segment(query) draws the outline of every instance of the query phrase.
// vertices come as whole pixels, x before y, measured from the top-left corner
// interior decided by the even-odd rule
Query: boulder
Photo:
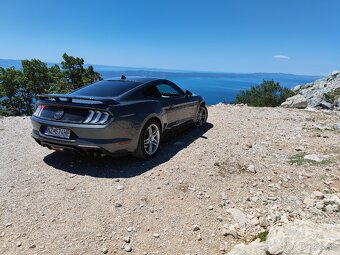
[[[282,226],[276,226],[271,228],[265,242],[260,242],[257,238],[257,240],[247,245],[243,244],[236,245],[227,255],[273,255],[279,254],[292,255],[300,254],[298,255],[336,255],[340,254],[340,224],[317,224],[306,220],[302,220],[289,223]]]
[[[333,107],[334,106],[330,103],[324,100],[322,100],[320,101],[318,106],[319,106],[323,109],[332,109]]]
[[[289,98],[284,102],[281,105],[281,106],[289,108],[298,108],[302,109],[307,107],[308,103],[307,104],[307,100],[304,96],[300,95],[296,95],[294,96]]]
[[[266,244],[258,239],[247,245],[243,244],[239,244],[234,247],[227,255],[267,255],[265,250],[266,246]]]

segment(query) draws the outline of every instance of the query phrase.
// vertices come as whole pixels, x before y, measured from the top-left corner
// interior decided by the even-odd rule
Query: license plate
[[[56,127],[52,127],[48,126],[45,131],[45,135],[57,137],[69,139],[70,137],[71,131],[68,129],[60,128]]]

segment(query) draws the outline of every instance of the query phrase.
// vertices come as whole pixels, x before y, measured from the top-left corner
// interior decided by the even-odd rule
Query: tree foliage
[[[1,115],[21,115],[20,106],[21,106],[20,101],[17,100],[17,95],[20,88],[22,77],[22,72],[12,67],[5,69],[0,66],[0,95],[1,111]]]
[[[66,76],[66,79],[68,84],[71,88],[72,89],[77,89],[85,85],[101,79],[100,75],[96,72],[94,70],[92,66],[87,67],[89,68],[84,68],[84,59],[67,55],[68,54],[64,53],[63,56],[64,61],[62,61],[62,67]]]
[[[31,115],[33,112],[34,104],[37,94],[46,93],[67,93],[75,89],[102,79],[99,73],[95,72],[92,66],[85,68],[84,65],[84,60],[81,58],[70,56],[64,53],[60,69],[60,65],[54,65],[50,67],[45,63],[37,59],[26,60],[22,60],[22,67],[19,71],[12,67],[6,69],[1,67],[0,68],[0,115],[10,116],[11,115]]]
[[[246,104],[250,106],[267,107],[275,107],[280,105],[289,97],[293,96],[294,92],[286,88],[280,86],[279,82],[274,82],[273,80],[269,81],[264,81],[259,85],[253,86],[248,90],[240,91],[238,95],[236,96],[235,103],[241,103]]]

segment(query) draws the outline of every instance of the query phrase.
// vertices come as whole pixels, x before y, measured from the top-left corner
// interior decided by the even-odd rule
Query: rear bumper
[[[57,150],[71,150],[83,154],[87,152],[97,152],[103,154],[124,154],[133,152],[136,150],[138,142],[138,138],[137,132],[134,132],[133,128],[128,129],[124,123],[115,122],[111,122],[105,125],[91,125],[77,124],[63,123],[41,119],[34,116],[32,116],[31,120],[33,128],[32,133],[32,137],[42,146]],[[70,139],[57,138],[45,135],[44,131],[47,126],[66,128],[71,130],[71,135]]]

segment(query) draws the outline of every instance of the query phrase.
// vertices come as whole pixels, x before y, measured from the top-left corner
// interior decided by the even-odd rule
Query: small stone
[[[198,234],[197,236],[197,240],[200,241],[202,240],[202,238],[201,234]]]
[[[281,214],[283,215],[280,215],[280,221],[283,223],[289,223],[289,220],[285,214]]]
[[[234,238],[236,239],[238,238],[238,234],[236,229],[234,225],[232,225],[226,226],[228,225],[224,226],[226,228],[223,231],[223,235],[226,236],[230,235]]]
[[[252,221],[250,221],[252,225],[256,226],[259,225],[259,221],[257,217],[254,218],[250,220]]]
[[[124,188],[124,186],[123,185],[119,185],[115,188],[117,188],[117,190],[123,190]]]
[[[128,227],[127,230],[128,232],[132,232],[133,230],[133,228],[132,227]]]
[[[325,211],[329,213],[334,212],[338,212],[339,210],[339,205],[332,205],[330,204],[325,207]]]
[[[303,202],[305,204],[310,207],[314,205],[314,200],[308,197],[306,197]]]
[[[340,130],[340,122],[339,122],[334,125],[334,129],[339,130]],[[338,98],[338,100],[339,100],[339,99]]]
[[[122,207],[122,204],[119,202],[115,202],[114,205],[116,207]]]
[[[36,245],[35,244],[31,244],[29,247],[29,248],[33,248],[32,249],[36,247]]]
[[[10,223],[6,223],[5,226],[5,227],[9,227],[12,226],[12,223],[8,222]]]
[[[157,233],[154,233],[153,236],[155,238],[159,238],[161,236]]]
[[[267,253],[273,255],[278,255],[283,254],[284,251],[282,249],[279,245],[274,245],[270,246],[267,250]]]
[[[5,236],[5,232],[1,232],[0,235],[0,237],[4,237]]]
[[[262,217],[259,219],[259,223],[261,227],[265,228],[269,227],[270,224],[269,223],[267,219]]]
[[[255,166],[254,165],[250,165],[247,167],[247,171],[255,174],[256,172]]]
[[[321,201],[323,201],[325,205],[332,204],[340,204],[340,198],[338,196],[334,195],[333,196],[329,196],[323,200]]]
[[[253,147],[253,145],[249,143],[245,145],[247,146],[246,147],[249,149]]]
[[[19,247],[23,244],[20,242],[18,242],[16,243],[17,247]]]
[[[324,198],[324,194],[322,192],[318,191],[314,191],[312,194],[312,197],[318,199],[323,199]]]
[[[252,196],[254,197],[250,197],[250,199],[252,202],[256,202],[260,199],[256,196]]]
[[[130,243],[130,237],[129,236],[125,236],[124,238],[123,236],[123,241],[127,243]]]
[[[270,196],[269,198],[268,196],[268,200],[275,201],[277,200],[277,197]]]
[[[107,247],[103,247],[102,249],[102,253],[106,254],[107,252],[108,254],[108,248]]]
[[[300,147],[296,147],[295,150],[298,151],[303,151],[306,149],[302,146],[298,146]]]
[[[194,225],[193,227],[193,231],[197,231],[201,229],[200,228],[198,225]]]
[[[317,209],[322,210],[324,209],[325,205],[323,202],[324,201],[320,201],[316,203],[315,206]]]
[[[326,158],[320,155],[312,154],[308,154],[310,155],[305,155],[304,158],[305,160],[309,160],[317,162],[321,162],[326,159]]]
[[[213,206],[209,206],[208,208],[209,210],[213,210],[214,209]]]
[[[130,246],[129,244],[124,246],[124,250],[127,252],[131,252],[132,250],[131,244]]]

